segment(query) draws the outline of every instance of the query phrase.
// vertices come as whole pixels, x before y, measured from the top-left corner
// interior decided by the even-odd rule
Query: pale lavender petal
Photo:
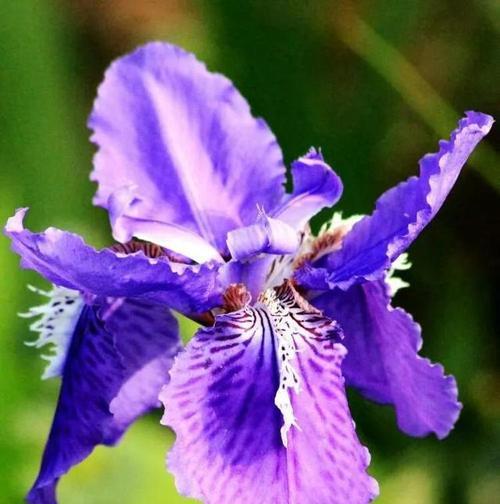
[[[168,381],[168,372],[175,354],[180,348],[177,322],[165,307],[134,300],[115,300],[104,304],[84,307],[73,335],[63,372],[61,389],[57,408],[38,477],[27,498],[31,504],[52,504],[56,502],[55,489],[59,478],[88,456],[98,444],[112,445],[117,442],[131,422],[151,408],[158,406],[158,394],[162,385]]]
[[[285,196],[282,204],[272,212],[272,216],[285,222],[299,230],[303,229],[307,222],[323,208],[332,206],[340,199],[343,188],[341,180],[333,170],[325,163],[321,152],[311,149],[308,153],[292,163],[293,192]]]
[[[152,219],[144,219],[133,217],[134,213],[133,209],[136,196],[134,190],[129,187],[125,187],[114,192],[108,200],[108,208],[114,239],[119,242],[126,243],[133,237],[157,244],[191,259],[199,264],[213,260],[223,262],[221,255],[212,245],[196,232],[174,223],[168,223]],[[133,234],[129,231],[133,229]]]
[[[193,55],[167,43],[151,43],[116,61],[107,71],[88,123],[93,132],[92,140],[98,147],[92,179],[99,184],[94,203],[108,209],[110,195],[126,186],[133,188],[134,196],[124,216],[130,219],[121,223],[119,215],[113,215],[114,224],[121,234],[135,235],[134,220],[159,222],[184,228],[201,236],[219,251],[224,252],[227,231],[250,224],[256,221],[258,203],[266,209],[273,209],[283,198],[284,168],[281,151],[265,122],[252,116],[248,104],[227,78],[210,72]]]
[[[293,253],[297,250],[299,243],[299,237],[296,230],[286,223],[263,214],[260,215],[257,223],[249,226],[233,230],[228,233],[227,241],[227,245],[232,258],[238,260],[244,260],[256,255],[263,253],[280,255]]]
[[[325,314],[338,320],[344,331],[345,336],[344,343],[349,351],[343,365],[343,372],[349,385],[356,387],[367,397],[378,402],[394,405],[398,424],[401,430],[413,436],[424,436],[434,432],[438,438],[446,437],[459,417],[461,406],[457,399],[457,386],[454,377],[444,375],[443,367],[419,356],[422,343],[420,326],[401,308],[392,308],[386,286],[383,281],[355,285],[346,291],[337,289],[325,293],[314,300],[314,305],[323,310]]]
[[[96,295],[119,297],[136,297],[143,296],[163,302],[171,307],[184,312],[195,312],[204,310],[218,304],[220,293],[217,286],[217,267],[208,263],[204,265],[194,266],[169,262],[166,258],[151,259],[140,252],[129,255],[119,254],[109,249],[98,251],[88,245],[77,235],[53,228],[49,228],[40,233],[33,233],[23,227],[23,219],[27,210],[22,209],[9,219],[5,228],[5,233],[12,241],[12,249],[21,256],[21,266],[35,270],[54,284]]]
[[[481,139],[490,131],[494,120],[491,116],[469,111],[453,132],[449,141],[441,141],[439,152],[424,156],[420,162],[420,174],[411,178],[386,192],[378,200],[373,214],[360,220],[345,237],[341,249],[325,256],[311,265],[307,265],[296,273],[296,280],[301,284],[310,288],[339,287],[345,290],[355,283],[380,278],[390,265],[412,242],[437,213],[454,184],[467,159]],[[318,272],[313,269],[323,270]]]
[[[365,504],[378,494],[376,482],[366,473],[369,457],[367,450],[359,443],[348,408],[340,368],[345,349],[337,340],[338,330],[335,324],[308,307],[300,307],[288,288],[267,293],[261,304],[218,317],[214,327],[201,330],[177,358],[171,371],[171,383],[164,388],[160,397],[166,408],[162,423],[171,426],[176,433],[176,442],[168,458],[169,469],[173,472],[180,492],[209,504],[237,504],[346,503]]]

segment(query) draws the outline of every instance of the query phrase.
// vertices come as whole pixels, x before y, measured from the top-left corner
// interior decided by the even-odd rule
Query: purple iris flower
[[[162,402],[166,408],[162,421],[178,435],[167,461],[180,492],[211,504],[366,503],[378,496],[378,484],[367,472],[369,452],[358,440],[346,400],[345,385],[356,387],[369,399],[394,406],[399,428],[409,435],[446,437],[460,412],[455,379],[418,354],[421,344],[420,328],[404,310],[392,307],[391,298],[398,283],[393,270],[402,266],[405,250],[439,210],[472,150],[493,126],[491,116],[469,111],[447,141],[441,141],[438,152],[421,158],[420,173],[381,195],[371,216],[343,221],[337,216],[314,237],[306,224],[320,209],[336,204],[343,189],[339,178],[314,149],[292,164],[293,192],[285,193],[285,168],[278,142],[264,121],[253,117],[247,103],[226,77],[211,73],[194,56],[166,43],[151,43],[116,61],[105,74],[89,123],[97,149],[91,178],[99,184],[93,203],[108,210],[116,245],[97,251],[74,234],[51,228],[36,234],[22,227],[26,209],[18,210],[4,228],[24,267],[36,270],[54,285],[47,303],[25,314],[40,317],[31,327],[40,334],[34,345],[56,344],[45,377],[62,375],[60,396],[39,474],[27,498],[30,503],[54,503],[57,480],[100,444],[113,445],[136,418]],[[174,310],[204,325],[182,350]]]

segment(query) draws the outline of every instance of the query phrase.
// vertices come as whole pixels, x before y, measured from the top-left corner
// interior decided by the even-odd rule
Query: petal
[[[164,258],[152,259],[147,257],[141,252],[130,255],[119,254],[109,249],[105,249],[98,251],[88,245],[77,235],[52,228],[40,233],[33,233],[23,227],[23,219],[28,209],[20,209],[9,219],[5,228],[5,233],[12,241],[12,249],[20,255],[22,267],[35,270],[52,283],[71,289],[83,291],[96,295],[118,297],[131,297],[146,296],[165,303],[171,307],[184,312],[203,311],[217,303],[219,294],[216,287],[217,268],[210,264],[192,266],[170,262]]]
[[[256,257],[242,260],[231,260],[220,267],[218,279],[220,285],[226,288],[233,284],[243,284],[254,300],[258,299],[261,293],[267,289],[280,286],[286,280],[292,278],[294,271],[296,259],[308,249],[311,235],[307,227],[303,230],[295,234],[298,244],[297,250],[292,253],[280,255],[261,254]]]
[[[192,55],[174,46],[163,43],[151,43],[116,61],[107,71],[88,123],[93,132],[92,140],[98,147],[92,179],[99,183],[94,202],[98,205],[108,209],[110,195],[127,185],[133,187],[135,195],[125,216],[130,219],[121,223],[119,216],[114,215],[114,226],[131,237],[136,231],[134,220],[159,222],[184,228],[201,236],[219,251],[225,251],[226,233],[232,229],[253,223],[257,216],[257,204],[271,210],[282,199],[285,170],[280,149],[273,134],[262,120],[252,117],[248,104],[227,78],[211,72]]]
[[[280,255],[293,253],[297,250],[299,243],[299,238],[297,232],[289,225],[277,219],[271,218],[264,214],[261,214],[257,223],[246,227],[233,230],[228,233],[227,241],[227,245],[232,258],[238,260],[244,260],[256,255],[263,253]]]
[[[113,335],[116,348],[125,371],[124,380],[119,391],[110,404],[110,410],[113,415],[112,427],[108,433],[112,440],[117,440],[135,419],[152,408],[161,406],[158,397],[161,387],[170,380],[168,372],[172,365],[174,356],[182,349],[177,320],[164,306],[137,299],[127,299],[117,307],[110,306],[110,314],[105,315],[105,327]]]
[[[338,330],[335,324],[308,307],[301,307],[289,287],[270,291],[257,306],[218,317],[214,327],[200,330],[176,360],[171,372],[171,382],[163,390],[160,397],[166,408],[162,422],[176,431],[176,442],[168,458],[169,469],[174,473],[178,488],[183,494],[201,499],[208,504],[245,503],[280,504],[367,503],[377,494],[377,485],[365,472],[370,459],[366,449],[359,443],[348,409],[340,367],[346,349],[337,341]]]
[[[333,206],[340,198],[343,190],[343,186],[340,177],[325,163],[321,152],[312,149],[292,164],[293,192],[285,196],[282,205],[273,211],[272,215],[301,231],[309,220],[323,208]]]
[[[422,345],[420,326],[403,309],[391,307],[386,285],[381,281],[356,285],[345,291],[338,289],[325,293],[314,300],[314,305],[323,310],[325,314],[338,320],[344,331],[345,336],[344,343],[349,350],[343,366],[343,372],[349,385],[356,387],[367,397],[378,402],[394,404],[399,428],[409,435],[424,436],[434,432],[438,438],[446,437],[457,421],[461,407],[457,399],[457,387],[454,377],[444,375],[443,366],[435,364],[417,355]]]
[[[116,300],[100,307],[87,305],[83,308],[73,336],[64,368],[59,399],[53,423],[44,454],[39,475],[28,496],[28,501],[33,504],[55,504],[55,489],[58,479],[70,469],[88,456],[96,445],[116,443],[130,423],[145,412],[158,405],[157,397],[161,387],[168,379],[168,372],[174,355],[179,349],[178,327],[175,318],[163,307],[132,300]]]
[[[420,175],[412,177],[383,194],[377,202],[373,214],[364,218],[356,224],[344,239],[342,248],[313,263],[318,272],[309,267],[297,272],[296,279],[302,285],[317,289],[322,280],[329,288],[338,287],[346,289],[358,281],[379,279],[390,265],[412,242],[437,213],[454,184],[467,159],[481,139],[490,131],[494,120],[491,116],[474,112],[468,112],[465,118],[460,121],[457,129],[453,132],[449,141],[441,141],[439,152],[424,156],[420,162]]]
[[[217,250],[201,236],[195,232],[178,225],[150,219],[146,220],[140,218],[132,217],[134,213],[135,191],[129,187],[114,191],[108,201],[108,211],[115,240],[122,243],[128,242],[132,237],[151,242],[183,255],[199,263],[203,263],[212,260],[223,262],[222,258]],[[133,228],[133,233],[129,232]]]

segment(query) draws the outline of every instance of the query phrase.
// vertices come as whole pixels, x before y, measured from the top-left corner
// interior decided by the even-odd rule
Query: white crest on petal
[[[298,395],[301,391],[301,385],[298,374],[295,368],[297,354],[301,352],[301,348],[309,338],[330,338],[332,333],[338,334],[338,327],[334,321],[328,321],[296,291],[291,282],[286,281],[278,288],[269,289],[263,293],[259,299],[271,317],[276,348],[276,356],[279,372],[279,385],[275,397],[275,404],[283,415],[283,423],[280,432],[283,445],[287,448],[287,435],[292,425],[300,430],[300,426],[295,417],[292,402],[292,392]]]
[[[282,413],[284,422],[280,432],[283,444],[286,448],[287,444],[287,434],[292,425],[300,429],[294,414],[290,396],[291,389],[298,394],[300,391],[300,387],[297,373],[292,365],[297,349],[294,337],[294,329],[292,320],[290,316],[290,307],[279,298],[275,289],[270,289],[263,295],[262,300],[265,304],[269,313],[272,317],[274,333],[276,339],[278,368],[279,370],[279,386],[275,398],[275,404]]]
[[[407,253],[402,253],[392,264],[392,265],[386,276],[386,282],[389,288],[389,294],[392,298],[400,289],[408,287],[410,284],[399,277],[395,275],[397,271],[402,271],[410,269],[412,265],[409,261]]]
[[[320,229],[318,235],[319,236],[325,233],[333,231],[339,228],[344,228],[346,233],[351,230],[354,225],[366,216],[357,214],[351,216],[347,218],[343,218],[342,212],[334,212],[331,219],[323,224]]]
[[[20,313],[19,317],[28,318],[41,317],[29,326],[30,331],[38,333],[38,339],[25,344],[39,348],[50,344],[52,352],[40,356],[49,362],[42,375],[43,380],[61,375],[73,333],[79,318],[84,302],[83,298],[79,292],[62,287],[55,286],[49,291],[44,291],[29,285],[28,288],[34,292],[49,299],[47,303],[30,308],[27,313]]]

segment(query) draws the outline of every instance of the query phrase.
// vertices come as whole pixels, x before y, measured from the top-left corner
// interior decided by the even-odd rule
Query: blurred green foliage
[[[173,1],[0,0],[0,163],[0,219],[3,223],[17,206],[31,206],[30,226],[36,230],[53,224],[82,234],[96,246],[110,241],[105,214],[90,205],[93,186],[88,180],[92,152],[85,124],[95,89],[110,59],[153,37],[175,42],[197,53],[211,68],[230,76],[249,100],[255,113],[264,116],[275,132],[289,162],[313,145],[320,147],[344,180],[345,194],[339,208],[348,213],[369,212],[375,199],[383,190],[416,171],[418,157],[436,149],[438,133],[445,136],[465,109],[498,112],[499,7],[492,1],[385,0],[352,2],[312,1]],[[380,480],[382,504],[491,504],[500,501],[500,385],[498,332],[499,166],[493,149],[495,129],[487,145],[475,155],[439,216],[410,251],[414,268],[404,275],[412,286],[396,298],[424,326],[424,355],[444,363],[448,372],[457,375],[464,411],[452,435],[446,441],[409,439],[397,431],[392,410],[369,403],[351,393],[352,410],[361,436],[372,452],[372,473]],[[57,395],[58,382],[39,382],[42,363],[34,350],[22,344],[30,335],[15,314],[38,301],[24,288],[28,282],[43,285],[36,275],[19,269],[4,237],[0,243],[2,286],[0,293],[0,502],[19,502],[35,476]],[[60,494],[62,503],[171,503],[190,502],[177,496],[172,479],[164,470],[164,455],[173,438],[158,422],[158,413],[135,425],[116,449],[99,448],[61,483]]]

